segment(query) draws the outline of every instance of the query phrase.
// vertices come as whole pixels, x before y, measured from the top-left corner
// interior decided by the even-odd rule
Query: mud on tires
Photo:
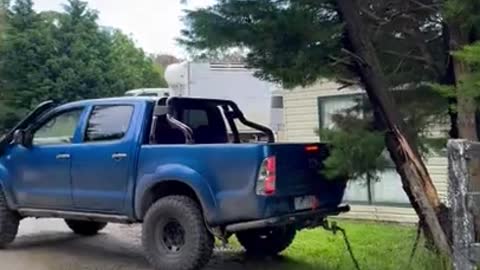
[[[169,196],[159,200],[153,204],[147,212],[143,224],[142,241],[147,259],[155,269],[168,270],[195,270],[200,269],[206,265],[210,259],[213,251],[214,239],[210,232],[206,228],[200,207],[197,203],[188,197],[184,196]]]

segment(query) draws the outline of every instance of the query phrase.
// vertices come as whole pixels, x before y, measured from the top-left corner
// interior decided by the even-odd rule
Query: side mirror
[[[13,135],[13,143],[17,145],[24,145],[25,139],[25,131],[20,129],[18,130],[16,130]]]

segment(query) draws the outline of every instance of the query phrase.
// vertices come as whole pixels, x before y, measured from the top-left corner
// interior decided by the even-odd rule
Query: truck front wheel
[[[6,199],[1,187],[0,188],[0,249],[4,248],[9,244],[15,240],[18,230],[20,219],[19,215],[15,212],[10,210],[7,204]]]
[[[200,269],[208,263],[213,251],[214,239],[211,233],[207,229],[199,205],[187,196],[169,196],[159,200],[152,205],[148,211],[144,219],[143,226],[142,240],[147,259],[155,269],[170,270],[189,270]]]
[[[283,226],[281,227],[276,227],[252,230],[238,232],[236,236],[241,245],[245,248],[246,252],[251,255],[263,257],[264,256],[273,256],[278,254],[283,251],[290,246],[294,239],[296,234],[296,230],[294,226]]]
[[[78,220],[70,220],[66,219],[65,222],[70,229],[76,234],[86,236],[92,236],[98,234],[98,232],[105,228],[107,225],[107,223],[101,222],[86,221]]]

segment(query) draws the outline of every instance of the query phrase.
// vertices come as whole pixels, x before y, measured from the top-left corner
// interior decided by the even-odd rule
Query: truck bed
[[[222,225],[267,218],[297,212],[294,200],[310,195],[317,198],[315,207],[337,207],[342,200],[345,187],[345,181],[335,181],[327,180],[321,173],[323,165],[322,161],[328,156],[328,150],[326,146],[321,144],[213,144],[209,145],[142,145],[140,152],[138,173],[139,179],[137,185],[142,186],[142,181],[148,182],[150,177],[162,177],[167,179],[172,175],[183,175],[178,173],[183,170],[185,177],[190,177],[189,181],[207,186],[214,205],[203,205],[207,220],[212,225],[220,224]],[[258,195],[256,191],[257,180],[260,172],[260,165],[268,156],[275,156],[277,163],[276,193],[268,196]]]

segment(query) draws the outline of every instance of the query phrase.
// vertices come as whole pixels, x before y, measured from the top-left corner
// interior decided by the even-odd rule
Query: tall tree
[[[441,10],[444,20],[445,34],[444,38],[449,50],[451,56],[449,69],[450,81],[455,87],[455,94],[457,102],[457,109],[458,117],[457,121],[459,137],[475,141],[479,138],[477,133],[476,120],[477,105],[475,99],[471,92],[465,91],[463,85],[470,75],[470,66],[461,58],[453,57],[453,53],[460,50],[464,47],[480,39],[480,2],[473,0],[443,0]],[[480,174],[478,178],[480,188]]]
[[[111,82],[113,93],[119,94],[124,92],[127,89],[158,87],[166,87],[167,84],[163,77],[163,70],[157,69],[153,60],[144,53],[144,51],[136,46],[132,39],[121,32],[117,30],[112,33],[112,42],[110,55],[112,63],[116,63],[111,68],[110,72],[115,81]],[[118,78],[124,78],[119,80]]]
[[[352,84],[361,83],[365,88],[372,106],[377,124],[386,130],[385,135],[386,145],[401,177],[404,188],[413,206],[437,247],[448,255],[450,251],[447,239],[438,217],[442,215],[444,208],[420,156],[405,128],[404,117],[400,114],[389,90],[396,86],[412,86],[412,80],[405,82],[394,81],[394,70],[398,71],[402,61],[420,61],[403,51],[406,47],[398,47],[398,51],[380,53],[376,40],[405,43],[404,39],[418,38],[418,34],[406,35],[401,23],[397,24],[390,23],[397,17],[401,18],[405,15],[414,16],[418,11],[427,12],[425,8],[416,6],[410,10],[400,8],[404,1],[388,1],[394,3],[387,6],[377,6],[378,1],[362,1],[361,6],[355,1],[340,0],[330,1],[293,0],[289,1],[256,1],[224,0],[209,8],[189,12],[187,17],[188,29],[184,31],[184,43],[188,46],[206,50],[236,47],[247,47],[250,51],[246,60],[252,67],[259,68],[257,75],[264,79],[281,82],[287,87],[312,83],[323,77]],[[426,70],[420,65],[415,65],[416,85],[427,79],[418,71]],[[417,45],[410,48],[415,52],[423,48]],[[395,62],[388,55],[404,59]],[[411,29],[420,29],[412,24],[405,24]],[[439,30],[421,27],[432,32]],[[381,16],[370,11],[381,11]],[[369,22],[383,20],[382,24]],[[396,64],[396,69],[386,69]],[[392,70],[390,74],[385,74],[386,70]],[[407,73],[408,67],[401,70]]]
[[[2,87],[4,107],[8,112],[2,116],[4,122],[9,126],[9,122],[14,121],[26,109],[30,106],[44,84],[45,73],[46,69],[43,67],[44,59],[50,58],[55,53],[49,26],[44,24],[41,18],[33,9],[33,5],[31,0],[19,0],[13,6],[11,12],[8,12],[7,25],[1,48],[0,72],[3,83]]]
[[[97,21],[98,16],[96,12],[89,9],[86,2],[75,0],[69,0],[67,5],[64,6],[65,13],[58,17],[58,26],[53,25],[53,33],[56,44],[55,44],[58,56],[45,63],[53,76],[46,77],[50,80],[54,90],[53,94],[55,99],[61,101],[75,100],[83,98],[92,98],[100,96],[107,96],[112,94],[105,74],[108,74],[111,64],[107,56],[109,55],[111,42],[107,33],[100,30]]]
[[[97,22],[97,12],[88,8],[86,2],[71,0],[64,6],[65,12],[55,12],[51,11],[38,13],[33,10],[31,0],[17,0],[7,13],[6,28],[0,49],[0,77],[4,82],[0,93],[2,102],[0,117],[0,130],[13,124],[24,113],[39,102],[47,99],[51,99],[62,102],[88,98],[123,95],[125,91],[133,88],[166,86],[161,75],[155,68],[152,61],[130,38],[119,32],[100,27]]]
[[[0,53],[1,51],[1,47],[3,46],[4,42],[6,27],[7,23],[6,19],[7,17],[8,3],[5,1],[0,1]],[[0,123],[4,117],[7,115],[9,110],[8,109],[6,104],[5,103],[5,91],[4,80],[0,75]],[[0,65],[1,67],[1,62],[2,60],[0,57]],[[1,132],[1,125],[0,127],[0,134]]]

